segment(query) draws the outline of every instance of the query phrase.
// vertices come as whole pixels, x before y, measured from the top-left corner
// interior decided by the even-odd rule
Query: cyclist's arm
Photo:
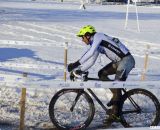
[[[83,55],[79,61],[81,65],[82,64],[85,63],[88,59],[92,57],[97,50],[99,46],[99,44],[100,44],[102,40],[97,33],[96,33],[94,37],[93,42],[90,49]]]
[[[81,66],[81,70],[83,71],[87,71],[89,68],[93,66],[99,54],[99,51],[96,51],[92,57],[86,62]]]

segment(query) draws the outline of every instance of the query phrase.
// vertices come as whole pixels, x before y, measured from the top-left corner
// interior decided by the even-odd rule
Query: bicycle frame
[[[129,113],[140,112],[141,112],[141,109],[138,105],[133,99],[134,98],[130,97],[128,98],[130,102],[131,102],[135,109],[136,110],[129,111],[125,111],[125,114]],[[106,112],[107,113],[108,113],[108,109],[106,107],[94,93],[91,89],[87,88],[89,89],[87,89],[90,93],[96,100],[100,105]],[[95,78],[85,77],[86,82],[87,81],[89,80],[98,81],[102,81],[99,79]],[[122,88],[121,87],[121,91],[125,92],[123,93],[125,94],[127,92],[126,89]],[[112,79],[111,81],[113,81]]]
[[[104,112],[105,110],[108,115],[108,109],[107,108],[95,94],[89,87],[88,89],[87,89],[90,93],[96,100],[99,104],[104,110]],[[135,101],[130,97],[129,99],[132,104],[135,108],[137,110],[131,111],[125,111],[125,114],[129,113],[140,112],[141,109]],[[123,88],[124,89],[122,89],[124,93],[128,92]]]
[[[108,109],[106,107],[101,101],[89,87],[88,89],[87,89],[90,93],[96,100],[100,105],[106,112],[107,113],[108,113]]]
[[[92,97],[96,98],[95,99],[106,113],[108,116],[110,114],[109,110],[96,95],[90,88],[87,89],[88,91],[92,96]],[[132,97],[127,98],[129,99],[133,106],[134,106],[135,110],[131,110],[125,111],[121,114],[136,113],[134,112],[140,113],[141,111],[141,109],[138,105],[132,98]],[[84,89],[78,89],[79,92],[78,92],[77,96],[76,96],[71,108],[70,109],[72,112],[74,110],[74,106],[75,107],[78,100],[83,93],[84,91]],[[124,93],[125,94],[127,92],[123,87],[122,90]],[[119,109],[121,109],[120,107]]]
[[[104,110],[105,111],[107,112],[105,113],[108,113],[108,109],[107,108],[96,95],[90,88],[87,89],[89,92],[95,99],[100,105]],[[69,109],[72,111],[73,111],[76,104],[81,95],[82,93],[83,95],[84,89],[78,89],[79,91],[73,103],[71,108]]]

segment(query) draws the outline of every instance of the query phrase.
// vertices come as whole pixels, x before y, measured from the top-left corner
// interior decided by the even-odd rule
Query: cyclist
[[[135,61],[133,57],[125,45],[117,38],[109,36],[103,33],[96,32],[95,28],[91,25],[87,25],[87,26],[82,27],[78,33],[77,36],[82,38],[82,40],[86,45],[90,45],[90,47],[87,51],[79,60],[74,63],[70,63],[68,66],[68,70],[69,72],[73,71],[75,68],[79,67],[79,69],[75,71],[74,71],[74,75],[72,74],[71,78],[75,78],[72,76],[80,75],[94,65],[95,62],[98,57],[99,53],[106,55],[111,61],[110,63],[105,66],[100,70],[99,69],[98,75],[99,79],[103,81],[111,81],[108,76],[114,74],[115,74],[115,79],[113,80],[120,81],[124,81],[126,80],[129,73],[135,65]],[[110,89],[113,94],[113,96],[111,100],[107,105],[112,107],[112,114],[118,116],[119,113],[118,108],[121,100],[120,100],[122,95],[121,93],[121,89],[119,88],[112,88],[114,89]],[[109,118],[112,119],[112,118],[113,117]]]

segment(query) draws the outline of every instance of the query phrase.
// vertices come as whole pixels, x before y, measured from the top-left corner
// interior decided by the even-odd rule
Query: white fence
[[[1,86],[5,86],[11,88],[21,88],[26,87],[34,89],[40,89],[53,88],[57,89],[56,88],[60,89],[61,88],[130,88],[128,89],[135,88],[143,88],[156,89],[160,88],[160,81],[128,81],[124,82],[120,81],[109,82],[91,81],[84,82],[82,81],[73,82],[68,80],[69,81],[57,80],[52,80],[34,81],[35,80],[28,78],[30,77],[24,77],[21,75],[17,76],[5,74],[0,74],[0,84]]]

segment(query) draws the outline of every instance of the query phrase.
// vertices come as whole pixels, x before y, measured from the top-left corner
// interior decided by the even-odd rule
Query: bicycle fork
[[[71,108],[70,109],[71,112],[73,112],[75,106],[80,97],[84,91],[83,89],[80,89],[78,92],[76,97],[73,103]]]

